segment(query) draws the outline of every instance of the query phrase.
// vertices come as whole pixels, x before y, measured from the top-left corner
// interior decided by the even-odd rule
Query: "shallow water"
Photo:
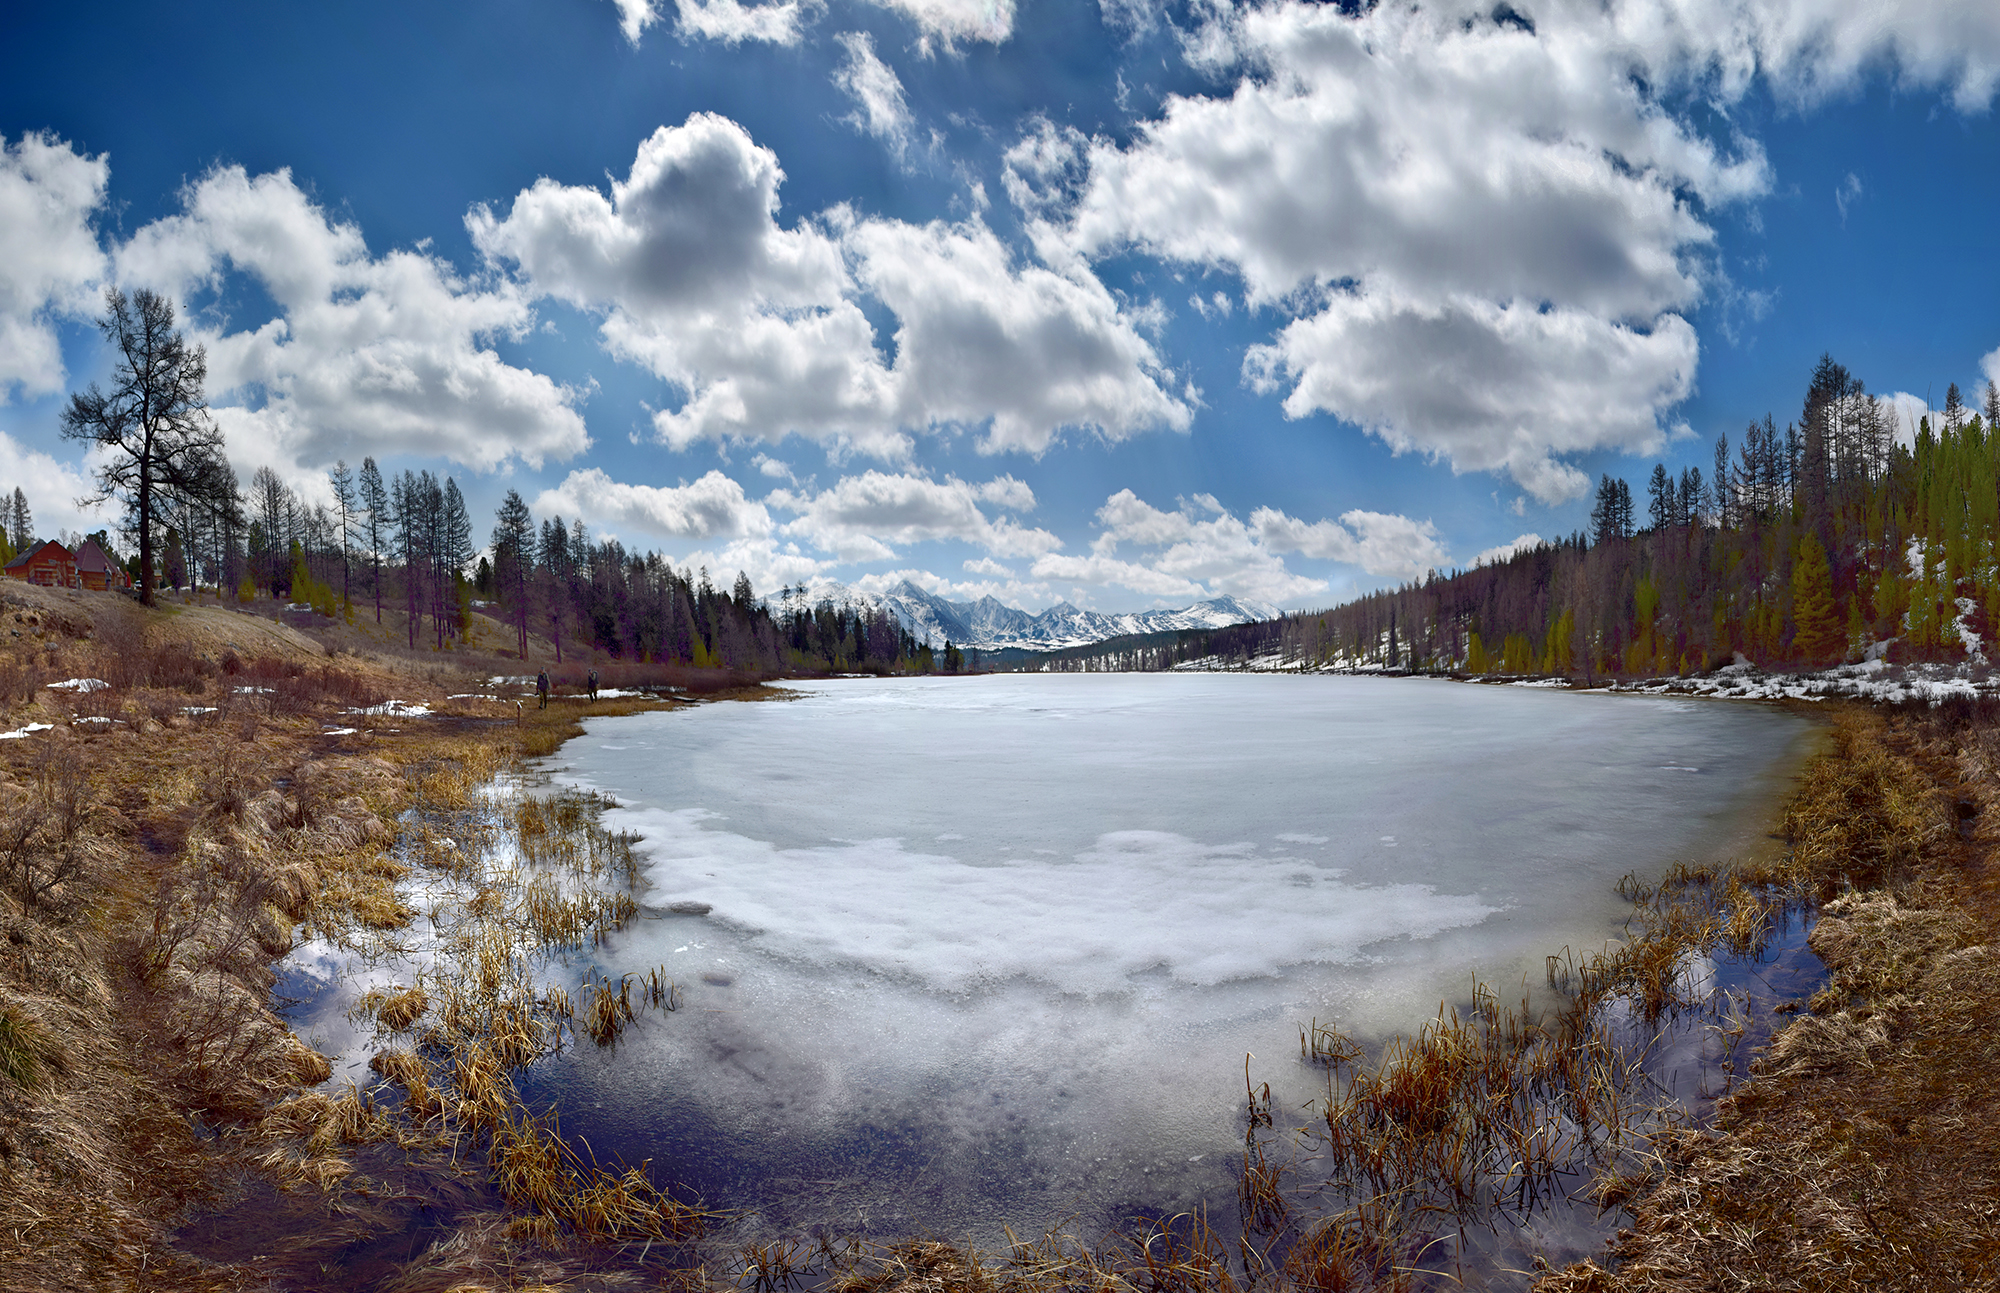
[[[1505,993],[1541,979],[1547,952],[1601,947],[1626,911],[1613,890],[1621,874],[1749,851],[1811,725],[1775,709],[1727,704],[1338,677],[1008,675],[969,679],[853,680],[796,687],[799,699],[594,721],[550,763],[559,776],[618,797],[606,824],[643,833],[650,904],[706,903],[709,913],[642,920],[597,956],[613,974],[663,964],[687,991],[685,1009],[648,1018],[612,1052],[587,1046],[541,1063],[524,1084],[601,1154],[652,1160],[717,1206],[752,1209],[770,1223],[997,1237],[1001,1221],[1032,1229],[1075,1216],[1085,1225],[1228,1197],[1227,1160],[1241,1148],[1244,1062],[1293,1109],[1311,1099],[1322,1078],[1297,1060],[1298,1027],[1315,1018],[1367,1037],[1413,1027],[1468,992],[1475,972]]]

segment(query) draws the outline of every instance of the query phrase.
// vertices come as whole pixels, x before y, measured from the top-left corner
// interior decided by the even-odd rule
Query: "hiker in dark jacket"
[[[587,685],[590,698],[593,702],[598,698],[599,678],[597,670],[593,669],[588,672]]]
[[[539,700],[538,708],[545,709],[550,689],[550,681],[545,670],[538,673],[536,684]]]

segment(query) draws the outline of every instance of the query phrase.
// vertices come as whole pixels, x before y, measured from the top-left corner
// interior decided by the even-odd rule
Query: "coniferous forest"
[[[1053,668],[1164,668],[1204,658],[1244,661],[1276,652],[1304,667],[1382,667],[1426,671],[1596,678],[1701,673],[1743,657],[1767,669],[1824,667],[1861,658],[1873,648],[1900,662],[1978,659],[2000,614],[2000,389],[1988,382],[1981,409],[1968,406],[1954,383],[1940,411],[1899,427],[1897,410],[1831,357],[1823,356],[1812,373],[1798,417],[1781,427],[1773,415],[1750,423],[1736,441],[1718,436],[1709,473],[1692,466],[1676,476],[1657,464],[1637,497],[1627,481],[1605,476],[1597,486],[1589,529],[1471,569],[1441,573],[1337,607],[1051,663]]]

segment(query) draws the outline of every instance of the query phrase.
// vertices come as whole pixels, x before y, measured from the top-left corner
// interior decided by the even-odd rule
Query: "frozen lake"
[[[1367,678],[1216,675],[1005,675],[970,679],[848,680],[794,686],[798,699],[599,720],[549,762],[561,778],[617,797],[606,825],[641,832],[652,905],[706,903],[709,913],[641,920],[598,956],[611,974],[663,964],[688,993],[684,1010],[648,1016],[613,1052],[586,1046],[543,1063],[524,1086],[531,1099],[561,1097],[565,1131],[699,1188],[712,1205],[755,1209],[773,1223],[997,1236],[1002,1220],[1024,1229],[1230,1198],[1227,1159],[1242,1146],[1243,1061],[1293,1109],[1311,1099],[1321,1079],[1297,1060],[1298,1027],[1315,1017],[1364,1036],[1411,1028],[1468,994],[1474,972],[1507,995],[1563,946],[1595,949],[1617,931],[1619,876],[1754,849],[1811,725],[1775,709],[1723,703]]]

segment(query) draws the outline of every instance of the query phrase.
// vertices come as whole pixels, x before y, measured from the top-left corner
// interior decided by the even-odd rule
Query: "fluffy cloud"
[[[1187,404],[1167,393],[1171,378],[1105,287],[1093,275],[1066,276],[1038,266],[1016,268],[1008,248],[981,223],[915,225],[877,219],[849,226],[845,242],[858,259],[857,276],[898,317],[896,374],[903,423],[988,423],[981,450],[1043,453],[1063,426],[1090,426],[1112,442],[1158,427],[1186,430],[1193,416]]]
[[[1155,507],[1127,488],[1109,497],[1096,513],[1099,532],[1088,555],[1051,553],[1035,560],[1030,571],[1036,579],[1126,589],[1156,598],[1204,598],[1223,593],[1281,604],[1327,591],[1328,581],[1296,574],[1286,567],[1285,553],[1354,565],[1377,577],[1407,579],[1450,564],[1433,524],[1397,515],[1353,510],[1338,519],[1307,522],[1268,507],[1254,510],[1246,524],[1209,494],[1181,500],[1173,511]]]
[[[808,0],[787,0],[759,5],[742,5],[739,0],[676,0],[677,17],[676,32],[683,40],[704,39],[735,45],[748,40],[790,46],[801,40],[803,20],[814,7]],[[629,42],[636,46],[644,30],[660,21],[660,7],[656,0],[614,0],[620,14],[620,27]]]
[[[714,469],[693,483],[669,488],[618,483],[598,468],[573,471],[561,484],[542,493],[533,505],[534,512],[579,515],[602,525],[631,527],[661,537],[703,539],[768,536],[774,527],[765,505],[748,499],[740,484]]]
[[[1087,557],[1052,554],[1038,559],[1030,569],[1035,578],[1124,588],[1157,598],[1200,598],[1225,593],[1274,602],[1286,601],[1326,590],[1325,581],[1292,574],[1277,553],[1211,496],[1201,494],[1173,511],[1158,509],[1127,489],[1110,496],[1095,516],[1100,530]],[[1155,550],[1129,558],[1117,555],[1121,546]]]
[[[1759,146],[1675,113],[1686,98],[1728,107],[1760,76],[1781,99],[1803,109],[1885,71],[1901,89],[1942,88],[1963,113],[1986,109],[2000,84],[2000,9],[1983,1],[1877,3],[1870,0],[1613,0],[1549,0],[1529,15],[1471,0],[1351,8],[1285,1],[1239,6],[1216,0],[1184,43],[1190,63],[1235,80],[1224,95],[1173,97],[1128,147],[1039,123],[1008,156],[1007,183],[1047,259],[1099,257],[1127,246],[1240,275],[1249,306],[1282,306],[1293,318],[1245,359],[1246,380],[1285,395],[1288,416],[1328,412],[1459,469],[1504,471],[1544,503],[1577,497],[1588,482],[1564,457],[1587,450],[1657,451],[1674,407],[1692,391],[1699,345],[1684,315],[1707,296],[1736,295],[1713,260],[1709,211],[1764,195],[1772,179]]]
[[[1384,291],[1338,296],[1319,312],[1286,325],[1272,344],[1252,347],[1244,361],[1247,380],[1266,391],[1290,382],[1283,409],[1294,418],[1325,408],[1374,432],[1399,451],[1413,450],[1449,460],[1456,470],[1506,470],[1527,492],[1548,503],[1581,496],[1590,481],[1555,454],[1611,446],[1637,453],[1655,453],[1664,439],[1658,415],[1690,394],[1698,356],[1695,330],[1682,318],[1668,313],[1644,332],[1572,307],[1546,310],[1458,295],[1427,303]]]
[[[206,330],[199,315],[186,319],[190,335],[208,346],[210,397],[240,401],[215,413],[232,446],[271,463],[319,464],[367,453],[428,453],[488,471],[516,458],[531,465],[580,453],[590,443],[572,391],[533,371],[504,363],[486,341],[524,332],[533,319],[521,294],[503,285],[487,288],[464,281],[443,262],[415,250],[370,256],[357,226],[333,223],[282,171],[252,178],[240,166],[213,170],[183,193],[184,213],[146,225],[115,255],[120,281],[180,293],[218,285],[229,269],[255,278],[277,306],[278,315],[255,330]]]
[[[1358,510],[1343,513],[1338,523],[1329,520],[1307,523],[1270,507],[1253,511],[1249,526],[1268,550],[1284,553],[1297,552],[1308,557],[1357,565],[1373,576],[1411,580],[1428,570],[1447,567],[1450,563],[1433,523],[1397,515]]]
[[[768,499],[770,505],[799,515],[783,529],[849,561],[881,560],[894,556],[893,545],[948,539],[969,543],[999,557],[1032,556],[1060,548],[1060,541],[1044,530],[1024,527],[1007,516],[994,520],[982,509],[982,503],[1022,512],[1035,506],[1032,491],[1020,480],[1004,476],[977,486],[949,476],[940,482],[909,474],[889,474],[871,470],[843,480],[814,496],[779,490]]]
[[[1471,564],[1476,567],[1482,565],[1503,563],[1521,552],[1533,550],[1544,542],[1541,535],[1534,533],[1525,533],[1510,542],[1485,549],[1475,555]]]
[[[80,155],[67,143],[45,134],[27,133],[16,146],[0,135],[0,245],[6,249],[0,260],[0,402],[16,386],[30,396],[61,392],[66,378],[51,316],[87,312],[94,303],[92,290],[102,278],[106,263],[90,221],[103,202],[110,172],[106,158]]]
[[[1673,3],[1631,2],[1598,7],[1571,0],[1552,11],[1567,16],[1574,10],[1609,21],[1619,41],[1658,75],[1707,80],[1723,103],[1736,101],[1760,72],[1780,99],[1802,109],[1857,90],[1866,75],[1885,70],[1903,91],[1943,88],[1961,113],[1979,112],[1989,106],[2000,80],[2000,10],[1982,0],[1772,0],[1749,6],[1734,0],[1677,0]]]
[[[787,231],[775,221],[782,172],[772,151],[755,145],[736,122],[699,112],[677,128],[662,127],[640,145],[628,178],[613,183],[610,194],[542,179],[516,197],[504,219],[478,207],[467,218],[474,242],[492,261],[512,261],[531,290],[606,314],[602,337],[613,354],[639,363],[686,394],[681,407],[656,413],[654,430],[665,443],[680,449],[708,437],[779,439],[794,430],[889,458],[906,453],[909,442],[894,423],[894,383],[875,352],[872,326],[847,294],[849,279],[838,243],[824,231],[808,224]]]
[[[605,193],[543,179],[517,196],[504,218],[482,207],[467,218],[475,243],[492,263],[511,262],[530,290],[604,313],[604,344],[675,386],[686,398],[653,420],[658,438],[677,449],[705,439],[779,440],[792,433],[892,460],[908,455],[914,429],[985,424],[983,448],[1042,452],[1063,427],[1088,427],[1115,441],[1159,425],[1185,429],[1191,412],[1164,388],[1169,376],[1110,294],[1093,278],[1016,265],[1005,246],[983,225],[860,220],[843,208],[788,229],[778,224],[779,161],[730,119],[697,113],[679,127],[662,128],[641,145],[630,174]],[[858,299],[871,293],[897,316],[895,361],[886,363]]]
[[[1202,584],[1148,565],[1096,554],[1082,555],[1050,554],[1037,559],[1032,568],[1033,575],[1039,579],[1112,588],[1122,588],[1146,596],[1163,599],[1203,599],[1211,595]]]
[[[858,110],[847,118],[854,126],[882,140],[899,160],[906,155],[913,123],[902,83],[893,70],[876,55],[872,36],[864,32],[847,32],[835,36],[847,58],[834,72],[833,83],[855,101]]]
[[[745,5],[739,0],[674,0],[677,13],[676,33],[684,40],[707,39],[733,45],[750,40],[789,46],[801,41],[805,21],[824,6],[816,0],[771,0],[767,3]],[[927,55],[939,47],[951,52],[960,41],[1004,42],[1011,34],[1014,12],[1013,0],[877,0],[881,5],[899,12],[919,29],[919,49]],[[620,14],[621,29],[629,42],[637,46],[643,31],[661,20],[661,0],[614,0]]]
[[[1661,415],[1690,391],[1698,346],[1681,313],[1702,298],[1709,230],[1700,209],[1757,196],[1769,186],[1768,169],[1754,143],[1721,148],[1663,112],[1631,74],[1630,51],[1610,20],[1564,10],[1529,32],[1470,5],[1380,6],[1354,18],[1331,6],[1277,3],[1219,14],[1197,49],[1245,72],[1227,97],[1175,97],[1129,148],[1102,139],[1088,144],[1088,182],[1077,184],[1065,154],[1076,146],[1043,128],[1010,158],[1010,186],[1029,190],[1029,213],[1053,224],[1077,252],[1096,257],[1125,246],[1238,273],[1251,306],[1285,304],[1297,317],[1245,362],[1252,383],[1285,389],[1288,416],[1327,411],[1464,470],[1505,470],[1544,502],[1575,497],[1585,482],[1559,455],[1607,447],[1647,452],[1661,441]]]
[[[78,508],[76,501],[95,493],[96,458],[87,456],[82,463],[59,460],[43,450],[0,431],[0,452],[8,464],[4,489],[5,498],[11,499],[13,490],[20,489],[29,504],[36,536],[50,539],[66,529],[85,534],[115,520],[120,509],[114,504]]]

